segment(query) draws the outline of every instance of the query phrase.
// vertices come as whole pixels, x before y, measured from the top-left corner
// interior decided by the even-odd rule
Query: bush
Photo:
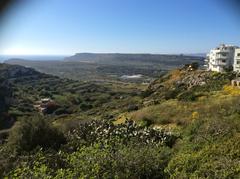
[[[172,158],[168,165],[168,167],[164,170],[173,178],[239,178],[240,174],[240,170],[239,163],[240,152],[239,145],[240,145],[239,136],[236,136],[214,144],[205,145],[202,149],[198,151],[191,149],[189,149],[182,151]]]
[[[58,172],[57,176],[65,178],[124,178],[164,178],[164,169],[167,164],[170,154],[169,156],[171,150],[148,145],[149,146],[140,146],[136,145],[126,146],[115,146],[113,149],[112,146],[107,146],[103,147],[98,144],[93,145],[95,146],[84,147],[75,152],[68,157],[68,162],[72,168],[63,170]]]
[[[141,97],[144,98],[149,97],[153,92],[149,89],[146,90],[141,93]]]
[[[193,91],[187,91],[182,93],[178,96],[178,100],[183,101],[195,101],[198,96],[195,95]]]
[[[20,178],[37,178],[41,177],[46,178],[125,178],[165,178],[164,168],[166,167],[172,153],[172,149],[168,147],[175,143],[176,137],[169,133],[162,131],[155,130],[151,128],[142,128],[138,126],[132,121],[127,120],[126,123],[119,125],[115,125],[111,122],[107,121],[95,121],[80,123],[79,126],[68,133],[68,144],[63,146],[59,152],[39,151],[35,153],[27,158],[21,158],[20,160],[7,175],[11,178],[14,176]]]
[[[68,114],[71,112],[67,109],[65,108],[67,107],[60,107],[62,108],[58,108],[54,113],[56,115]]]
[[[7,144],[10,148],[11,149],[18,153],[20,153],[24,151],[30,151],[37,147],[38,146],[44,149],[52,148],[57,150],[60,146],[61,144],[65,143],[65,139],[62,133],[59,132],[56,128],[52,127],[50,123],[44,119],[39,117],[34,117],[36,118],[24,119],[16,123],[11,130],[10,133]]]
[[[52,97],[52,93],[50,91],[42,90],[39,95],[43,97],[53,98]]]
[[[33,156],[32,156],[30,160],[24,162],[13,170],[8,175],[9,178],[47,178],[167,178],[164,169],[167,165],[169,159],[171,155],[171,150],[163,147],[161,148],[154,146],[133,145],[129,146],[121,146],[119,145],[114,147],[110,146],[101,146],[101,144],[94,144],[96,145],[79,148],[75,153],[67,154],[62,152],[58,154],[51,155],[40,152]]]
[[[171,147],[173,146],[178,137],[170,133],[163,130],[156,130],[152,128],[138,126],[134,121],[128,120],[123,124],[115,125],[111,122],[107,121],[98,121],[94,120],[90,122],[81,123],[71,131],[69,131],[67,139],[68,143],[66,149],[76,150],[78,148],[84,145],[88,146],[95,143],[99,143],[115,145],[115,143],[120,143],[126,145],[133,141],[139,144],[145,145],[148,144],[153,144],[157,146],[163,146],[165,145]]]
[[[144,118],[139,121],[139,125],[143,127],[148,127],[153,124],[153,121],[152,121],[147,118]]]
[[[179,92],[179,89],[177,89],[171,90],[173,89],[169,90],[165,92],[165,96],[164,96],[166,100],[173,99],[175,99]]]
[[[80,108],[85,111],[93,108],[94,107],[90,104],[84,102],[80,104]]]

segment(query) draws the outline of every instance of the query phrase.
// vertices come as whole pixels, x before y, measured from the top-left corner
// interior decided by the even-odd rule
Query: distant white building
[[[234,66],[236,60],[234,59],[236,58],[235,51],[238,51],[239,47],[235,46],[222,44],[214,49],[211,50],[209,54],[207,54],[206,63],[205,67],[206,66],[208,70],[212,71],[223,72],[227,69],[229,69],[234,68],[234,70],[235,70]],[[239,67],[237,65],[235,66],[239,68],[240,71],[240,66]],[[238,64],[240,65],[240,63]]]
[[[237,72],[240,72],[240,48],[236,48],[235,50],[234,59],[233,70]]]

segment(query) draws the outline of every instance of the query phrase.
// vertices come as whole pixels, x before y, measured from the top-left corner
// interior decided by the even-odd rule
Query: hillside
[[[236,76],[232,73],[217,73],[200,70],[195,62],[165,74],[151,82],[148,86],[133,83],[115,82],[103,84],[98,84],[91,82],[81,82],[62,78],[37,72],[32,69],[18,66],[2,65],[0,72],[8,82],[13,100],[8,106],[8,115],[12,116],[17,121],[10,131],[8,140],[1,145],[0,172],[4,176],[24,178],[38,177],[51,178],[169,178],[240,178],[240,172],[240,109],[240,89],[231,86],[229,81]],[[48,100],[43,112],[38,111],[34,106],[40,100]],[[9,70],[15,73],[9,74]]]
[[[136,111],[124,114],[117,123],[122,122],[123,118],[131,119],[140,124],[150,125],[158,129],[165,129],[181,136],[181,138],[174,146],[175,150],[165,171],[170,174],[170,178],[238,178],[240,174],[239,166],[240,162],[240,142],[240,116],[239,110],[240,88],[230,86],[230,80],[236,76],[231,73],[217,73],[198,70],[189,70],[189,68],[184,68],[175,70],[151,83],[145,92],[145,97],[143,100],[144,107]]]
[[[38,72],[33,69],[15,65],[0,64],[0,72],[2,80],[1,85],[1,105],[1,109],[8,109],[8,115],[10,115],[12,119],[17,120],[27,116],[33,116],[39,113],[36,105],[43,99],[50,99],[51,102],[45,115],[50,117],[55,120],[61,119],[62,123],[66,120],[73,118],[83,119],[87,116],[91,116],[92,119],[99,118],[102,116],[114,116],[120,112],[128,109],[128,104],[135,104],[140,98],[137,94],[140,94],[144,86],[140,85],[137,87],[127,83],[119,83],[113,82],[110,84],[97,84],[89,82],[82,82],[61,78],[54,76],[45,74]]]
[[[14,93],[15,82],[18,80],[31,78],[32,79],[36,78],[38,79],[46,75],[42,74],[41,74],[32,69],[23,67],[21,66],[14,65],[0,64],[0,122],[1,124],[0,129],[9,128],[13,124],[14,120],[14,118],[10,115],[8,113],[9,108],[19,99],[16,99]]]

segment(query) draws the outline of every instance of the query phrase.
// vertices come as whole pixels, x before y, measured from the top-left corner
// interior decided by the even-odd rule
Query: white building
[[[207,54],[207,57],[205,61],[207,62],[205,66],[206,66],[208,70],[212,71],[223,72],[227,69],[231,69],[234,65],[235,49],[239,49],[238,48],[237,46],[227,45],[226,45],[223,44],[216,48],[211,50],[209,54]]]
[[[237,72],[240,72],[240,48],[236,48],[235,51],[234,59],[233,70]]]

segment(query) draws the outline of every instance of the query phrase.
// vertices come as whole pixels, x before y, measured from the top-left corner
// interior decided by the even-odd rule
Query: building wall
[[[240,48],[236,48],[235,50],[234,59],[234,63],[233,68],[234,66],[234,71],[239,72],[240,72]]]
[[[207,69],[211,71],[223,72],[226,70],[224,69],[230,68],[232,67],[234,63],[234,59],[235,51],[236,47],[234,46],[229,45],[225,45],[223,44],[216,48],[211,50],[207,57],[206,62],[207,60],[207,66],[206,64]]]

